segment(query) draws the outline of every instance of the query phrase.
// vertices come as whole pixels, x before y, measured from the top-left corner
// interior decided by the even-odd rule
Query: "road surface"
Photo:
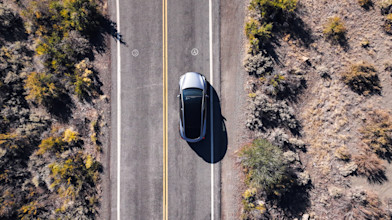
[[[110,1],[109,8],[111,19],[117,23],[123,43],[111,42],[112,84],[112,126],[110,158],[110,219],[201,219],[220,219],[220,162],[226,151],[227,139],[220,115],[219,96],[219,1],[215,0],[211,1],[211,12],[209,1],[179,0],[165,0],[123,1]],[[214,86],[211,90],[212,103],[208,110],[214,114],[208,117],[208,127],[213,120],[213,129],[207,128],[207,138],[202,143],[190,145],[179,137],[178,128],[178,82],[180,75],[188,71],[201,72]],[[165,72],[163,66],[167,61],[167,132],[164,133],[164,105],[165,101],[163,91]],[[167,40],[165,40],[164,25],[167,25]],[[163,56],[164,48],[167,48],[167,58]],[[167,136],[168,144],[164,146],[164,136]],[[211,143],[213,139],[213,153],[211,158]],[[163,197],[167,194],[167,204]],[[213,60],[209,59],[212,50]],[[169,165],[165,168],[165,159]],[[164,183],[166,178],[168,183],[166,187]]]

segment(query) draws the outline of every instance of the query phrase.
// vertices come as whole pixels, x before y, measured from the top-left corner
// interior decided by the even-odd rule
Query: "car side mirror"
[[[177,97],[178,99],[180,96],[180,94],[178,94]]]

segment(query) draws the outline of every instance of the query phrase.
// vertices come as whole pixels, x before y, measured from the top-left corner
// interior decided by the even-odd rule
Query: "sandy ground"
[[[226,119],[226,124],[228,136],[228,148],[225,157],[222,161],[222,202],[221,207],[222,219],[239,219],[241,210],[241,195],[245,189],[242,180],[242,172],[240,168],[238,158],[236,154],[243,143],[247,142],[250,139],[246,133],[244,109],[246,105],[246,97],[244,87],[246,76],[242,63],[244,52],[244,35],[243,28],[246,8],[245,1],[223,0],[221,4],[221,75],[222,113]]]

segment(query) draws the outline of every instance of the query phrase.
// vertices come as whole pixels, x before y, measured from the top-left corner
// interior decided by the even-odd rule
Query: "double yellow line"
[[[168,148],[168,91],[168,79],[167,81],[168,75],[168,63],[167,40],[167,0],[162,0],[162,13],[163,19],[162,17],[163,47],[163,220],[168,220]]]

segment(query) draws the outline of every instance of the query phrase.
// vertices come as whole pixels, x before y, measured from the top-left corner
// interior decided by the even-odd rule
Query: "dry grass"
[[[344,145],[340,147],[335,150],[335,155],[338,159],[346,161],[349,161],[351,158],[351,154],[350,154],[346,145]]]
[[[350,200],[345,206],[345,212],[344,219],[352,220],[361,219],[387,219],[387,213],[384,211],[382,202],[380,200],[377,195],[372,192],[366,191],[362,189],[355,189],[351,194]]]
[[[363,135],[363,142],[367,144],[370,148],[372,150],[376,153],[383,158],[387,159],[391,159],[392,151],[392,118],[388,112],[380,110],[375,110],[377,111],[370,112],[367,120],[364,126],[359,130]]]
[[[386,167],[381,159],[380,159],[372,152],[368,150],[366,150],[360,153],[360,154],[353,157],[354,162],[358,165],[357,172],[360,175],[366,176],[370,182],[383,182],[385,179],[385,173]]]

